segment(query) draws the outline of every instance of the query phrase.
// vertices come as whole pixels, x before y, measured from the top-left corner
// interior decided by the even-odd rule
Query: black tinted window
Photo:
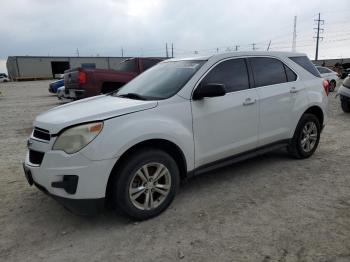
[[[317,69],[316,68],[306,56],[301,56],[297,57],[289,57],[290,59],[299,65],[312,74],[317,77],[321,77]]]
[[[128,59],[130,60],[126,60],[122,62],[121,62],[117,70],[121,71],[130,72],[134,72],[138,71],[136,69],[136,60],[134,59]]]
[[[146,59],[148,60],[144,60],[143,63],[143,69],[144,71],[148,69],[153,66],[159,62],[160,61],[156,60]]]
[[[251,62],[253,69],[256,87],[271,85],[276,84],[283,83],[287,81],[284,66],[281,61],[278,60],[273,58],[257,57],[255,58],[251,58]]]
[[[288,82],[295,81],[297,78],[297,76],[288,66],[284,65],[285,71],[286,71],[287,79]]]
[[[209,72],[207,76],[202,80],[202,84],[209,84],[211,83],[224,84],[226,92],[232,92],[247,89],[249,88],[249,80],[245,60],[243,59],[233,59],[222,62]]]

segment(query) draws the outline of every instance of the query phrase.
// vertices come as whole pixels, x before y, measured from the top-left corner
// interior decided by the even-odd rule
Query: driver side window
[[[224,61],[214,67],[205,77],[202,81],[200,85],[215,84],[223,84],[227,93],[248,89],[249,89],[249,81],[246,63],[244,58],[240,58],[238,59],[233,59]]]

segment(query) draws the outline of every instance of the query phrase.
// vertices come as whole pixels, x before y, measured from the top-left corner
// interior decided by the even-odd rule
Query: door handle
[[[256,99],[247,98],[243,103],[244,106],[251,105],[255,103],[256,101]]]
[[[296,93],[300,91],[296,88],[296,87],[292,87],[290,90],[290,93]]]

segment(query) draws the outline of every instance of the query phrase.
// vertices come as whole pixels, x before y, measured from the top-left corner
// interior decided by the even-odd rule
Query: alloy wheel
[[[318,132],[316,124],[313,122],[307,122],[304,126],[302,132],[301,141],[300,139],[301,148],[306,152],[310,152],[315,146],[317,142],[318,136]]]
[[[163,203],[170,191],[171,187],[171,176],[169,171],[163,164],[159,163],[149,163],[144,165],[136,171],[131,180],[129,188],[129,198],[132,204],[137,208],[141,210],[151,210],[156,208]]]

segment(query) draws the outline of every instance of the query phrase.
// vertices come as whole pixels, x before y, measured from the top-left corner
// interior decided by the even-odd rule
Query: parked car
[[[108,93],[118,89],[138,75],[156,64],[163,60],[159,58],[130,58],[132,59],[127,59],[121,63],[118,70],[97,69],[89,68],[78,68],[65,71],[65,87],[66,97],[69,97],[73,99],[79,99]]]
[[[350,113],[350,76],[346,77],[348,78],[345,78],[342,85],[339,89],[337,93],[337,96],[340,96],[341,105],[342,109],[345,113]]]
[[[322,77],[323,78],[329,82],[329,91],[332,92],[335,90],[336,85],[339,78],[339,76],[337,72],[333,71],[330,69],[326,67],[317,66],[316,68],[317,68]]]
[[[0,82],[6,82],[10,81],[10,80],[6,74],[4,73],[0,73]]]
[[[64,86],[64,79],[59,79],[61,80],[57,80],[53,82],[52,81],[49,85],[49,88],[48,89],[50,93],[52,93],[56,94],[58,89],[59,88],[63,86]]]
[[[65,86],[62,86],[58,88],[57,91],[57,97],[60,101],[61,100],[65,98]]]
[[[135,220],[142,220],[158,215],[170,205],[178,189],[180,180],[279,148],[287,148],[291,155],[300,159],[308,158],[314,153],[318,145],[322,129],[326,122],[328,82],[322,79],[316,68],[304,54],[285,52],[233,52],[209,57],[166,60],[143,73],[116,92],[86,99],[58,107],[41,114],[35,119],[33,131],[28,141],[28,150],[24,165],[25,174],[29,183],[33,184],[62,203],[69,209],[82,214],[92,213],[102,207],[107,199],[116,207]]]

